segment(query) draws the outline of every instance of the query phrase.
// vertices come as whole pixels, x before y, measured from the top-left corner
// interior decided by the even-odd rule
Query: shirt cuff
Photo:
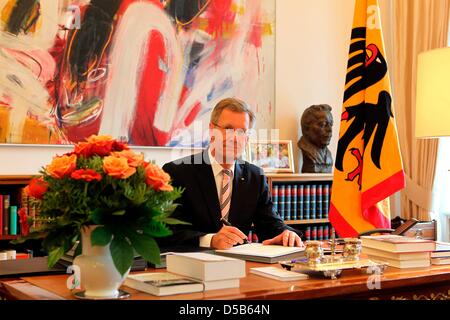
[[[216,233],[212,233],[210,234],[206,234],[206,235],[199,238],[199,246],[202,247],[207,247],[207,248],[211,247],[211,242],[212,238],[215,234]]]

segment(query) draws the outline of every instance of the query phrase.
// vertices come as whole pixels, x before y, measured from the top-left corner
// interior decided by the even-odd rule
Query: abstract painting
[[[207,144],[206,132],[211,110],[217,102],[226,97],[236,97],[246,101],[257,114],[257,129],[273,127],[274,113],[275,0],[0,0],[0,143],[29,144],[72,144],[83,140],[93,134],[107,134],[136,146],[201,147]]]

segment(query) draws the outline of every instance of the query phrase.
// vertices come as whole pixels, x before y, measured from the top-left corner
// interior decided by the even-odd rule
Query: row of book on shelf
[[[319,219],[327,219],[329,210],[331,193],[331,187],[329,183],[318,184],[302,184],[274,183],[272,186],[272,199],[275,209],[284,220],[296,220]]]
[[[24,191],[24,188],[19,190],[17,199],[18,203],[12,204],[12,196],[9,194],[0,194],[0,236],[13,236],[22,234],[19,211],[22,207],[24,211],[24,216],[33,218],[33,223],[32,227],[36,227],[35,218],[37,214],[36,205],[31,203],[30,198]]]
[[[361,237],[362,247],[362,252],[368,256],[373,261],[381,263],[386,263],[390,266],[397,268],[405,268],[428,267],[432,264],[437,265],[450,264],[450,243],[438,242],[431,240],[422,239],[393,235],[379,235],[377,236],[365,236]]]
[[[308,226],[304,231],[304,240],[308,241],[311,240],[315,241],[319,240],[329,240],[331,237],[332,229],[330,225],[326,224],[327,225],[313,226]]]

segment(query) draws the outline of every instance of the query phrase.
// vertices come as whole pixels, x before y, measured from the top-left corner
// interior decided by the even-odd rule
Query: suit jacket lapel
[[[210,164],[205,162],[209,159],[206,149],[204,152],[200,154],[203,158],[201,159],[195,159],[202,162],[196,162],[195,166],[198,170],[197,175],[197,179],[206,204],[209,210],[208,210],[211,216],[219,228],[221,226],[220,219],[221,218],[220,207],[217,191],[217,189],[212,169]]]

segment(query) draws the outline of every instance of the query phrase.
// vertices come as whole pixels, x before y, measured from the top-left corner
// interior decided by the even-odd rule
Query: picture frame
[[[250,140],[248,143],[246,153],[247,157],[247,161],[260,167],[264,170],[265,173],[294,173],[294,166],[292,146],[292,140]]]

